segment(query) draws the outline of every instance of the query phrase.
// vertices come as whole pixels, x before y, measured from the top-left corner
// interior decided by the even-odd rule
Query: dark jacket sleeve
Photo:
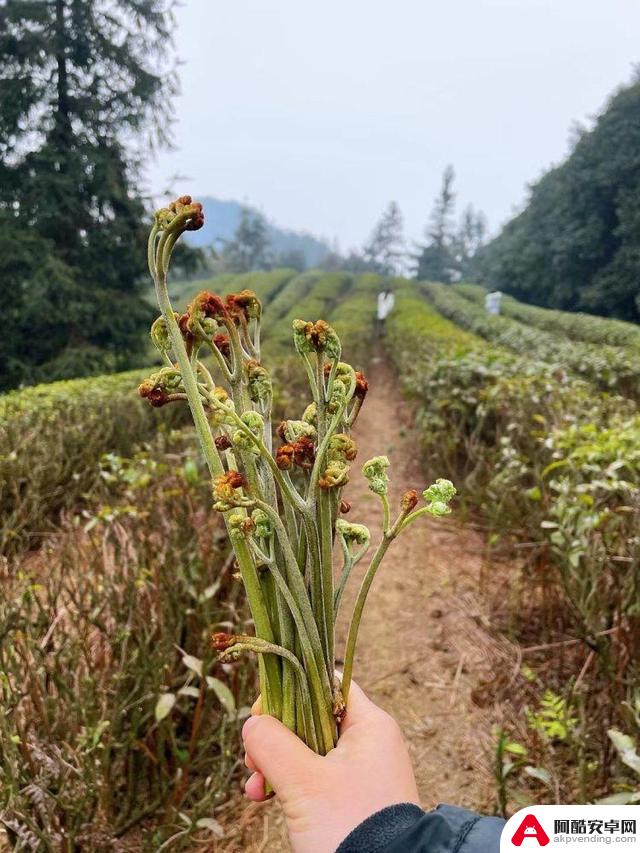
[[[341,844],[336,853],[499,853],[500,837],[505,821],[499,818],[483,817],[461,808],[443,805],[430,812],[425,812],[416,805],[401,804],[388,807],[371,816],[354,829]]]

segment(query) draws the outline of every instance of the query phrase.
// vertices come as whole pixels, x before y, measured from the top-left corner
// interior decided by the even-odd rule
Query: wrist
[[[400,803],[387,806],[368,816],[347,834],[337,849],[336,853],[375,853],[381,851],[399,835],[418,821],[424,814],[423,810],[417,805],[413,803]]]

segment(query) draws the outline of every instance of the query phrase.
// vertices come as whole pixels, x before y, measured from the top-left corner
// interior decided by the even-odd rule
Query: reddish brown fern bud
[[[226,434],[222,434],[215,437],[214,441],[216,448],[220,451],[224,451],[232,447],[231,441]]]
[[[231,352],[230,343],[229,337],[221,333],[215,335],[213,339],[213,343],[223,356],[228,358]]]
[[[205,220],[203,208],[202,204],[198,202],[190,203],[192,210],[192,214],[190,219],[186,226],[186,230],[192,231],[199,230],[204,224]],[[183,198],[189,198],[187,195]]]
[[[402,497],[401,502],[401,508],[403,512],[407,513],[413,510],[416,506],[418,502],[418,495],[417,491],[412,489],[405,492]]]
[[[184,313],[179,317],[178,321],[178,325],[184,340],[187,345],[193,345],[194,337],[189,327],[190,321],[190,317],[189,313]]]
[[[225,512],[233,506],[238,506],[241,496],[237,495],[237,490],[246,486],[246,480],[240,472],[231,470],[223,474],[216,476],[213,480],[213,496],[216,502],[213,507],[219,511]]]
[[[202,313],[205,317],[216,318],[222,318],[226,317],[228,313],[224,303],[221,297],[208,291],[201,291],[195,298],[189,309],[190,314],[193,309]]]
[[[285,429],[286,431],[286,421],[281,421],[276,429],[276,433],[281,440],[286,441]]]
[[[155,215],[156,224],[162,229],[167,229],[172,227],[177,216],[182,215],[180,226],[180,232],[184,230],[197,230],[203,226],[204,222],[204,214],[202,204],[198,202],[193,202],[191,196],[184,195],[171,202],[165,207],[157,211]]]
[[[145,399],[154,407],[161,407],[170,402],[169,394],[163,389],[155,385],[155,383],[149,379],[146,379],[138,388],[138,392],[139,396]]]
[[[212,634],[211,640],[213,649],[220,652],[224,652],[234,644],[236,640],[236,636],[223,632],[216,632]]]
[[[355,375],[356,377],[356,385],[354,393],[354,397],[359,399],[364,400],[369,388],[368,381],[362,372],[356,371]]]
[[[313,441],[308,436],[303,436],[292,444],[294,452],[294,460],[295,464],[302,468],[307,469],[312,468],[315,458],[315,449]]]
[[[229,313],[247,320],[254,318],[259,318],[261,314],[261,303],[254,291],[245,289],[237,293],[229,294],[226,298],[226,305]]]
[[[340,502],[340,512],[343,514],[347,514],[351,509],[352,504],[348,501],[343,499]]]
[[[243,521],[241,525],[241,529],[244,535],[247,536],[255,530],[256,526],[255,522],[251,516],[247,516]]]
[[[239,472],[234,470],[230,470],[224,476],[227,484],[234,489],[243,487],[247,485],[246,481],[243,475]]]
[[[293,445],[289,444],[285,444],[278,448],[277,447],[275,458],[277,466],[280,470],[290,470],[293,465],[293,459],[295,451]]]
[[[311,323],[308,332],[308,337],[315,350],[321,350],[325,347],[328,329],[330,328],[327,322],[323,320],[319,320],[314,323]]]

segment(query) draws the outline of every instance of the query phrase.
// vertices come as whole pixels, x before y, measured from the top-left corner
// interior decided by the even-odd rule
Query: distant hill
[[[275,254],[298,252],[303,253],[307,267],[317,266],[331,251],[330,246],[325,242],[309,234],[279,227],[272,223],[256,209],[233,200],[223,200],[206,196],[200,198],[205,208],[205,226],[197,232],[188,232],[185,236],[190,245],[197,247],[214,246],[220,249],[222,241],[231,239],[239,223],[242,209],[246,207],[265,221],[272,249]]]

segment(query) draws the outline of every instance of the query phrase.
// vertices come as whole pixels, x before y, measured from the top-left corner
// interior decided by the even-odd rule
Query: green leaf
[[[546,478],[548,474],[557,469],[568,465],[570,461],[566,460],[558,460],[551,463],[543,470],[542,474],[542,478]]]
[[[634,792],[629,791],[625,792],[620,792],[595,801],[597,805],[625,805],[640,802],[640,792]]]
[[[629,736],[616,729],[612,729],[608,730],[608,735],[618,753],[623,763],[640,775],[640,755],[637,754],[635,741]]]
[[[204,591],[199,597],[199,601],[206,601],[214,597],[220,587],[221,582],[218,578],[214,583],[207,587]]]
[[[551,775],[545,768],[529,766],[524,767],[524,772],[529,776],[540,781],[551,788],[552,780]]]
[[[219,822],[212,818],[201,818],[196,821],[196,827],[209,830],[218,838],[223,838],[225,834],[223,827]]]
[[[183,469],[185,480],[189,485],[194,486],[198,484],[199,480],[199,473],[197,463],[192,459],[187,459],[184,464]]]
[[[504,760],[502,766],[502,778],[505,779],[510,775],[516,766],[514,762],[508,760]]]
[[[187,696],[198,699],[200,695],[200,691],[198,688],[190,686],[185,686],[178,691],[178,695],[182,695]]]
[[[192,655],[184,654],[182,661],[185,666],[195,672],[202,677],[203,671],[203,665],[201,660]]]
[[[176,697],[174,693],[163,693],[158,699],[155,708],[155,715],[156,721],[160,722],[168,716],[175,705]]]
[[[526,748],[522,745],[516,742],[507,742],[504,747],[505,751],[509,752],[515,755],[519,755],[523,756],[527,754]]]
[[[235,700],[233,694],[226,684],[219,679],[211,676],[207,676],[206,680],[208,687],[212,689],[223,706],[229,716],[235,716],[236,708]]]

